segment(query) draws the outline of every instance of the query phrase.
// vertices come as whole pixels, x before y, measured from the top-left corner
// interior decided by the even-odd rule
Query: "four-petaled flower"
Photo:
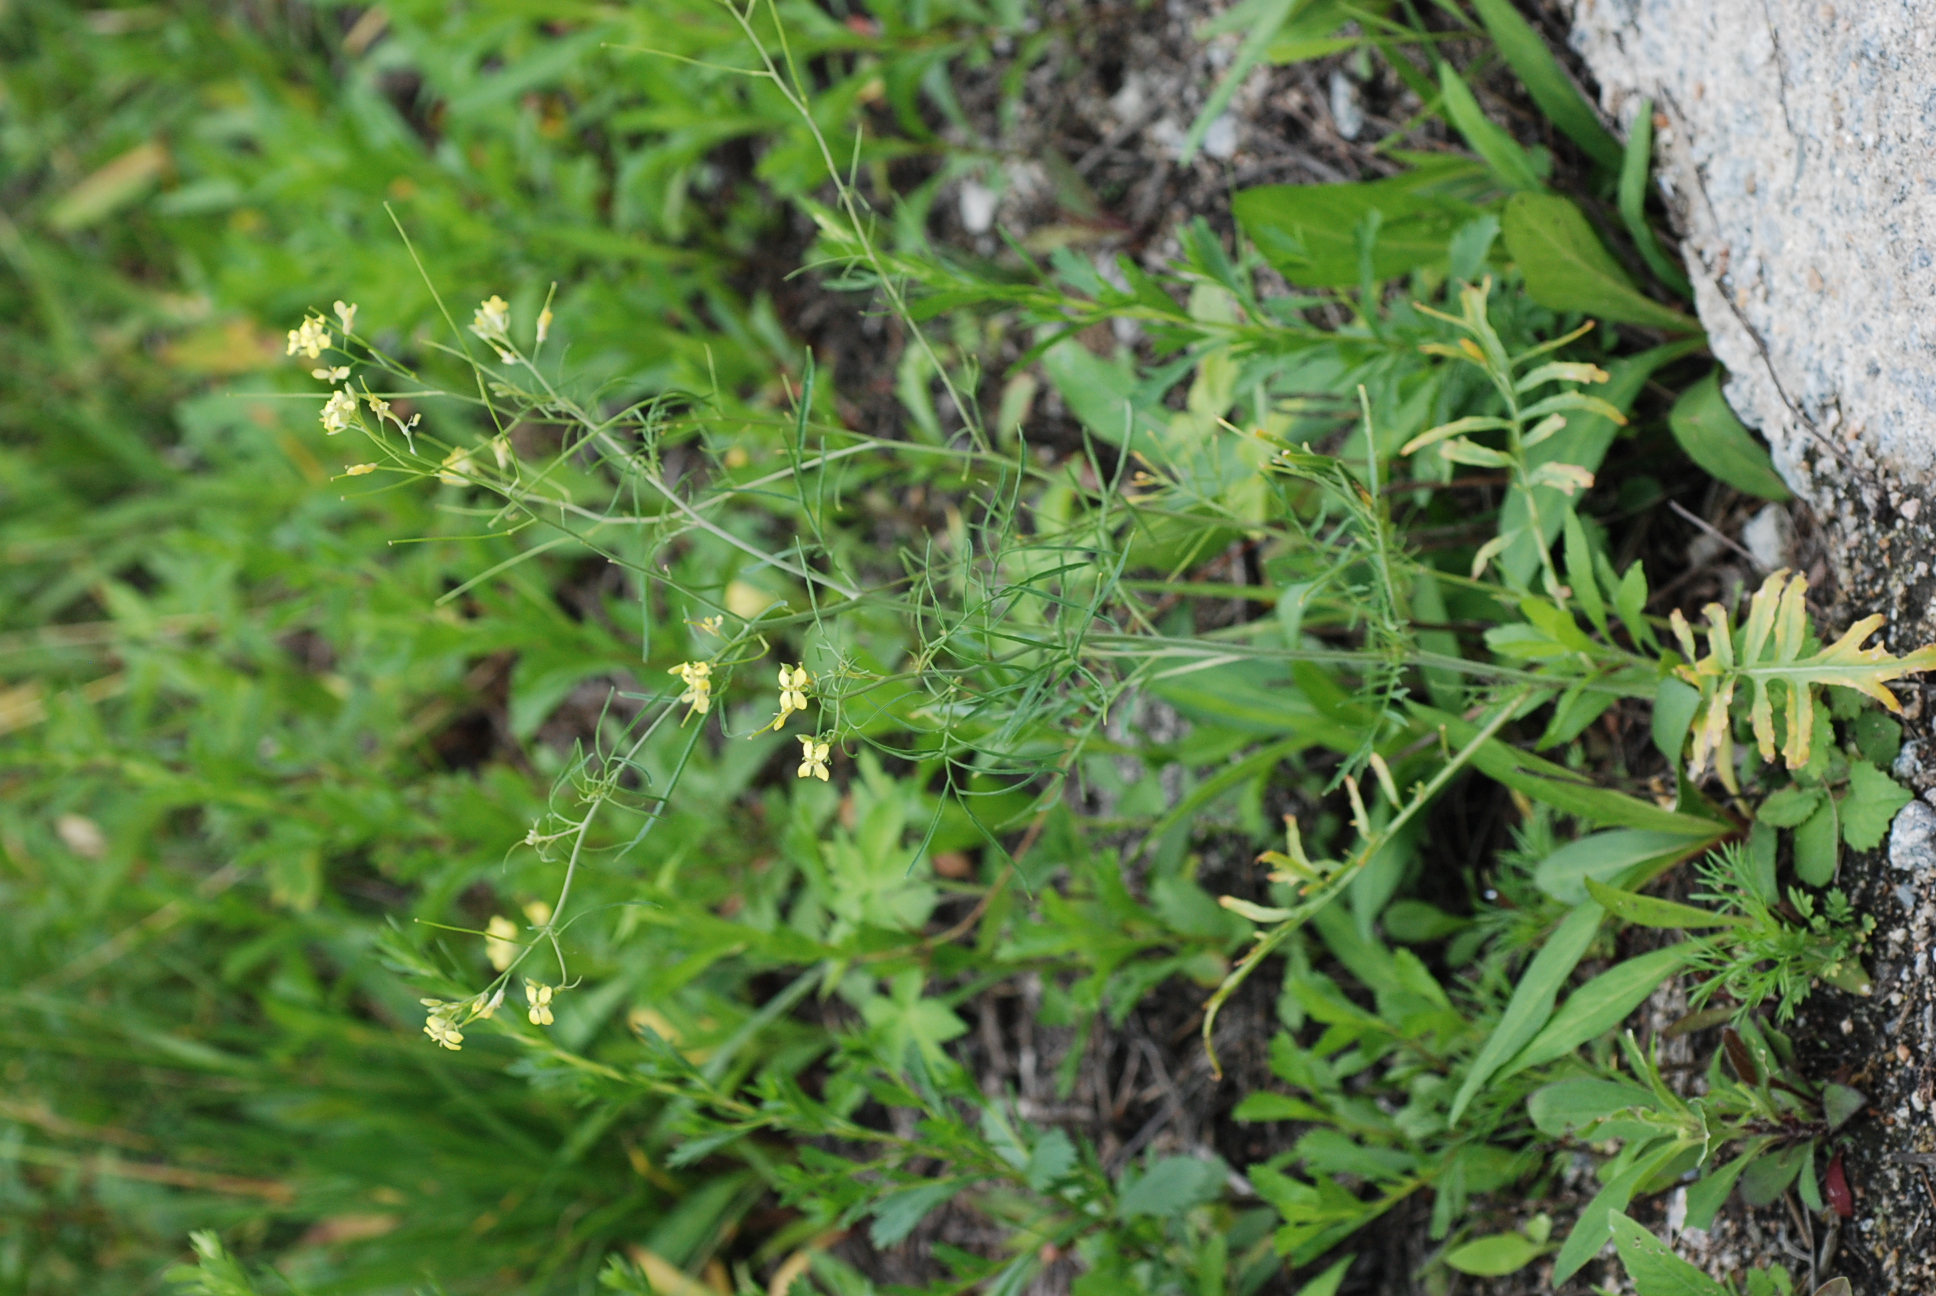
[[[471,331],[481,338],[495,345],[507,336],[509,321],[509,304],[496,294],[480,304],[475,312]],[[500,354],[504,349],[499,346]]]
[[[351,374],[350,366],[336,366],[312,369],[312,377],[321,380],[333,383],[347,378]]]
[[[706,662],[685,662],[669,669],[668,673],[679,676],[686,688],[678,700],[690,705],[688,717],[693,714],[707,714],[710,708],[711,696],[711,665]]]
[[[791,713],[805,710],[807,705],[805,690],[811,686],[811,678],[802,666],[796,665],[790,669],[782,664],[779,674],[781,712],[779,722],[782,726]]]
[[[355,317],[358,309],[355,304],[347,304],[340,299],[334,302],[333,308],[345,336],[353,331]]]
[[[351,419],[356,409],[355,399],[346,391],[339,390],[333,393],[321,411],[321,422],[327,434],[334,435],[346,430],[352,426]]]
[[[814,737],[803,735],[798,738],[802,745],[801,762],[796,773],[798,778],[816,777],[824,782],[829,780],[828,759],[831,745],[824,742],[816,742]]]
[[[365,475],[372,473],[377,469],[378,465],[374,463],[361,463],[347,466],[345,470],[345,475],[353,477]]]
[[[319,358],[323,350],[331,345],[332,338],[321,317],[310,316],[305,318],[299,328],[288,332],[288,342],[286,354],[293,356],[300,351],[311,360]]]
[[[554,994],[554,987],[526,979],[525,988],[529,1006],[527,1015],[532,1025],[547,1026],[553,1024],[554,1018],[550,1005]]]

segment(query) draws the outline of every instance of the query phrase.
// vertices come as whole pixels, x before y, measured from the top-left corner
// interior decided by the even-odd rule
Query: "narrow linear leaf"
[[[1574,909],[1555,929],[1523,974],[1502,1016],[1471,1065],[1447,1116],[1448,1123],[1455,1125],[1474,1096],[1499,1067],[1535,1037],[1551,1015],[1559,991],[1590,944],[1605,914],[1599,905],[1589,902]]]
[[[1615,889],[1588,877],[1584,886],[1591,897],[1615,916],[1633,925],[1671,929],[1745,926],[1751,921],[1744,916],[1723,914],[1658,898]]]
[[[1448,62],[1440,65],[1441,92],[1447,118],[1472,149],[1481,156],[1503,184],[1512,189],[1534,191],[1542,189],[1543,181],[1526,151],[1504,130],[1488,118],[1465,82]]]
[[[1499,1079],[1562,1057],[1617,1026],[1685,963],[1695,947],[1685,942],[1619,963],[1578,988],[1560,1007],[1544,1029],[1497,1074]]]
[[[1600,121],[1596,112],[1570,79],[1538,33],[1507,0],[1474,0],[1474,8],[1503,57],[1516,73],[1532,99],[1549,120],[1597,162],[1613,171],[1621,167],[1624,153],[1619,143]]]
[[[1647,183],[1651,168],[1653,134],[1652,99],[1644,99],[1637,110],[1620,166],[1618,206],[1627,229],[1642,257],[1660,281],[1684,300],[1692,300],[1692,289],[1683,269],[1661,246],[1645,214]]]

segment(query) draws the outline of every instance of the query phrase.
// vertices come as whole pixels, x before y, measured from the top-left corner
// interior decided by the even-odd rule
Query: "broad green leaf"
[[[1615,889],[1588,877],[1583,885],[1592,898],[1621,920],[1639,926],[1674,929],[1745,926],[1751,921],[1744,916],[1723,914],[1658,898]]]
[[[1073,1143],[1065,1132],[1059,1129],[1051,1129],[1042,1134],[1030,1152],[1025,1172],[1030,1187],[1039,1192],[1045,1192],[1073,1169],[1077,1161],[1077,1153]]]
[[[1755,811],[1756,820],[1776,828],[1791,828],[1799,826],[1818,810],[1825,795],[1823,788],[1792,785],[1772,793]]]
[[[1624,151],[1558,63],[1544,41],[1508,0],[1474,0],[1474,7],[1502,56],[1516,73],[1532,99],[1549,120],[1596,161],[1613,171],[1621,166]]]
[[[1256,1091],[1245,1096],[1232,1112],[1234,1118],[1243,1122],[1256,1122],[1298,1120],[1324,1121],[1330,1119],[1327,1113],[1307,1102],[1285,1095],[1264,1091]]]
[[[1310,1282],[1300,1287],[1297,1296],[1335,1296],[1356,1257],[1355,1253],[1339,1260]]]
[[[1445,1256],[1445,1264],[1459,1272],[1477,1276],[1501,1276],[1516,1272],[1544,1253],[1545,1249],[1520,1232],[1489,1235],[1469,1241],[1454,1249]]]
[[[1620,1258],[1639,1296],[1728,1296],[1727,1289],[1696,1267],[1678,1256],[1664,1242],[1622,1212],[1613,1212],[1611,1219],[1611,1232]]]
[[[1695,947],[1684,942],[1618,963],[1574,991],[1555,1013],[1545,1028],[1499,1072],[1499,1079],[1570,1054],[1576,1048],[1615,1028],[1685,963]]]
[[[1613,602],[1623,624],[1627,628],[1635,643],[1645,650],[1659,648],[1656,637],[1644,614],[1649,592],[1643,563],[1636,559],[1621,576],[1613,593]],[[1659,729],[1655,730],[1657,741]]]
[[[1041,367],[1074,416],[1097,437],[1115,446],[1150,448],[1152,437],[1160,437],[1167,426],[1166,417],[1140,395],[1138,379],[1133,367],[1119,359],[1101,359],[1073,338],[1067,338],[1042,353]]]
[[[1599,905],[1589,902],[1574,909],[1554,930],[1522,975],[1502,1016],[1471,1065],[1449,1111],[1446,1121],[1455,1125],[1474,1096],[1498,1068],[1535,1037],[1551,1015],[1556,997],[1596,934],[1604,914]]]
[[[1122,1194],[1118,1206],[1118,1214],[1125,1219],[1140,1216],[1174,1217],[1189,1209],[1215,1200],[1223,1194],[1228,1172],[1222,1162],[1186,1156],[1173,1156],[1157,1161]]]
[[[1855,739],[1862,756],[1879,768],[1890,769],[1900,752],[1902,743],[1902,726],[1881,711],[1865,710],[1857,715],[1854,722]]]
[[[1781,502],[1793,497],[1772,464],[1769,454],[1740,421],[1721,394],[1718,369],[1683,392],[1670,411],[1669,424],[1675,438],[1687,455],[1708,474],[1746,494]]]
[[[1705,1229],[1709,1227],[1742,1173],[1765,1149],[1770,1140],[1763,1138],[1751,1142],[1748,1148],[1727,1164],[1690,1185],[1687,1191],[1686,1227]]]
[[[1751,1163],[1740,1177],[1739,1187],[1742,1200],[1750,1206],[1759,1208],[1775,1201],[1793,1182],[1812,1157],[1813,1140],[1768,1152]]]
[[[1548,194],[1518,193],[1506,204],[1503,220],[1503,235],[1508,251],[1523,273],[1527,290],[1537,303],[1559,311],[1580,313],[1609,321],[1647,325],[1670,332],[1698,332],[1695,320],[1640,293],[1601,242],[1583,213],[1568,199]]]
[[[1664,1146],[1643,1153],[1623,1172],[1607,1183],[1582,1210],[1555,1263],[1552,1279],[1556,1286],[1571,1277],[1603,1248],[1609,1240],[1611,1215],[1624,1210],[1637,1189],[1684,1150],[1677,1142],[1667,1141]]]
[[[1404,900],[1388,905],[1379,919],[1391,940],[1409,944],[1419,944],[1443,939],[1471,926],[1472,919],[1452,914],[1423,901]]]
[[[1827,886],[1834,878],[1839,861],[1839,829],[1836,803],[1832,797],[1825,797],[1814,813],[1794,830],[1794,867],[1797,878],[1808,885],[1818,887]]]
[[[1649,1107],[1657,1100],[1651,1091],[1632,1082],[1580,1078],[1553,1082],[1535,1091],[1527,1100],[1528,1116],[1541,1132],[1557,1137],[1579,1130],[1605,1117],[1624,1110]]]
[[[1812,1215],[1819,1217],[1825,1208],[1815,1169],[1816,1144],[1812,1139],[1806,1146],[1806,1154],[1796,1182],[1797,1195],[1805,1209]]]
[[[1373,276],[1384,280],[1445,259],[1452,235],[1478,211],[1456,193],[1481,172],[1470,161],[1455,159],[1384,179],[1349,184],[1273,185],[1241,190],[1233,200],[1233,211],[1242,228],[1268,262],[1292,283],[1310,287],[1347,287],[1359,283],[1360,265],[1357,231],[1374,209],[1382,215],[1372,256]]]
[[[1535,867],[1534,882],[1544,893],[1570,906],[1587,900],[1586,879],[1610,883],[1648,864],[1673,862],[1697,851],[1726,830],[1720,825],[1714,825],[1705,839],[1655,830],[1620,829],[1590,834],[1559,848]]]
[[[1824,1117],[1831,1131],[1838,1129],[1862,1109],[1868,1101],[1867,1096],[1860,1091],[1844,1085],[1831,1082],[1824,1085],[1822,1100]]]
[[[1666,676],[1658,686],[1652,720],[1652,737],[1655,746],[1678,773],[1680,768],[1687,738],[1694,717],[1701,705],[1701,696],[1698,689],[1673,676]],[[1637,563],[1631,570],[1640,569]]]
[[[1591,548],[1584,528],[1575,511],[1568,510],[1563,521],[1564,547],[1567,581],[1582,612],[1603,638],[1609,637],[1607,613],[1595,576]]]
[[[1692,300],[1692,290],[1683,269],[1661,246],[1645,214],[1647,183],[1651,168],[1653,132],[1652,101],[1644,98],[1636,112],[1620,166],[1618,206],[1629,234],[1643,258],[1661,281],[1684,300]]]
[[[1449,62],[1439,64],[1441,91],[1446,117],[1473,150],[1481,156],[1503,184],[1510,189],[1536,191],[1542,187],[1543,179],[1527,152],[1502,128],[1490,120],[1476,101],[1469,87]]]
[[[1858,850],[1873,850],[1886,835],[1896,815],[1913,797],[1911,792],[1894,781],[1892,777],[1865,760],[1850,761],[1850,791],[1839,807],[1842,837],[1849,846]]]
[[[949,1179],[920,1185],[893,1193],[881,1199],[874,1209],[874,1221],[869,1230],[870,1241],[877,1247],[891,1247],[905,1239],[930,1212],[962,1191],[966,1184],[965,1180]]]

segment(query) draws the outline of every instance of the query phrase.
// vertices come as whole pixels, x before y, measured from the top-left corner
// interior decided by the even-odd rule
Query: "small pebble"
[[[1841,1032],[1845,1035],[1849,1035],[1853,1033],[1854,1027],[1852,1020],[1848,1018],[1844,1018],[1839,1025]]]

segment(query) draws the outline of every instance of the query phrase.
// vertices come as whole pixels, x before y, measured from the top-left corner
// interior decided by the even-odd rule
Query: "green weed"
[[[1724,480],[1754,490],[1766,454],[1686,375],[1701,347],[1645,213],[1646,142],[1620,147],[1504,4],[1428,27],[1390,8],[1248,2],[1219,22],[1247,34],[1229,83],[1265,61],[1375,52],[1471,152],[1393,152],[1409,169],[1378,182],[1242,190],[1233,241],[1196,221],[1166,268],[1057,253],[978,263],[907,232],[887,164],[951,161],[932,124],[957,115],[950,70],[1002,56],[1022,71],[1050,49],[1019,4],[815,6],[693,2],[533,21],[521,8],[406,6],[263,23],[241,9],[11,10],[8,169],[28,200],[0,234],[9,303],[46,327],[7,334],[8,607],[1,827],[18,938],[5,952],[2,1280],[18,1291],[149,1289],[195,1230],[183,1291],[874,1291],[869,1257],[919,1247],[925,1291],[1014,1293],[1058,1272],[1074,1293],[1336,1291],[1360,1229],[1429,1196],[1427,1284],[1554,1259],[1562,1282],[1613,1240],[1633,1267],[1626,1207],[1695,1170],[1700,1218],[1789,1191],[1825,1210],[1814,1168],[1861,1097],[1799,1074],[1779,1027],[1817,980],[1859,990],[1865,922],[1831,891],[1839,842],[1872,848],[1904,795],[1888,777],[1890,682],[1933,658],[1813,641],[1801,580],[1775,574],[1739,616],[1708,608],[1704,656],[1680,613],[1657,617],[1641,561],[1620,568],[1592,492],[1653,377],[1685,386],[1672,431]],[[1280,978],[1270,1072],[1234,1116],[1295,1131],[1254,1162],[1148,1141],[1119,1156],[1034,1109],[971,1052],[998,989],[1038,984],[1043,1022],[1070,1030],[1050,1087],[1067,1099],[1090,1043],[1172,988],[1202,1000],[1202,1044],[1229,1052],[1223,1008],[1265,973]],[[796,211],[817,231],[803,262],[908,330],[899,440],[850,430],[835,385],[737,274]],[[1727,1018],[1700,1096],[1681,1093],[1622,1024],[1672,976]],[[1580,157],[1562,194],[1553,157],[1494,124],[1442,46],[1487,35]],[[1434,887],[1425,840],[1454,797],[1520,801],[1517,845]],[[1649,704],[1668,805],[1599,768],[1593,726]],[[1267,803],[1293,810],[1250,884],[1208,883],[1190,849],[1207,824],[1265,848]],[[1552,1140],[1613,1151],[1592,1199],[1563,1219]],[[1052,392],[1083,435],[1080,452],[1041,454],[1022,409]],[[1659,292],[1634,281],[1579,206],[1610,198]],[[1640,892],[1683,861],[1700,858],[1698,908]],[[1122,319],[1147,346],[1098,355],[1084,330]],[[1485,1201],[1528,1203],[1520,1228],[1474,1235]],[[1022,364],[992,378],[1001,337],[1028,339]],[[1157,705],[1189,723],[1158,737],[1134,717]],[[756,141],[759,161],[729,175],[731,142]],[[1497,487],[1479,517],[1447,500]],[[1655,945],[1630,928],[1705,932]]]

